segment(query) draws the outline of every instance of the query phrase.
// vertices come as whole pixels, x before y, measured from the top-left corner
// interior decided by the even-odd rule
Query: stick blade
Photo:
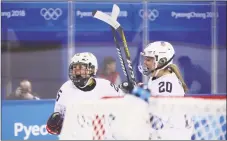
[[[119,17],[120,11],[120,7],[119,9],[118,5],[114,4],[112,10],[112,14],[110,15],[114,18],[113,19],[117,20],[118,15]]]
[[[102,12],[98,10],[92,12],[93,17],[102,21],[108,24],[116,30],[117,29],[120,27],[120,24],[113,18],[109,15]]]

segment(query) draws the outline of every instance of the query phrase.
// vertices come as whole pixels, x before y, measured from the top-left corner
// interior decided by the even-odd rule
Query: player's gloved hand
[[[131,93],[133,89],[134,88],[133,83],[126,81],[122,83],[122,85],[121,83],[119,87],[126,93]]]
[[[139,98],[140,98],[145,101],[148,102],[148,101],[150,97],[150,91],[147,89],[145,89],[141,87],[136,86],[138,87],[134,87],[132,91],[132,95],[134,95]]]
[[[52,114],[49,118],[47,122],[46,128],[49,133],[52,134],[56,135],[60,134],[62,126],[63,120],[62,115],[58,112],[56,112]]]

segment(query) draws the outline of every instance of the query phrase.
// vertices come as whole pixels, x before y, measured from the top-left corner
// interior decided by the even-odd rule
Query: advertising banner
[[[46,129],[46,123],[49,117],[53,111],[54,105],[55,100],[30,101],[25,101],[21,100],[23,101],[2,101],[2,140],[55,140],[59,137],[48,134],[47,130]]]
[[[3,40],[34,40],[32,41],[41,40],[59,40],[61,36],[56,36],[58,35],[65,34],[67,35],[68,23],[68,3],[66,2],[3,2],[1,11],[2,23],[3,37],[2,35]],[[12,38],[10,34],[8,33],[13,31],[16,36],[16,38]]]

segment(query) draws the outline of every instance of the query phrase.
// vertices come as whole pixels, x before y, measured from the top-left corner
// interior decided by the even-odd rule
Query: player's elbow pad
[[[62,115],[58,112],[56,112],[52,114],[49,118],[47,122],[46,128],[49,133],[52,134],[56,135],[60,134],[62,126],[63,120]]]

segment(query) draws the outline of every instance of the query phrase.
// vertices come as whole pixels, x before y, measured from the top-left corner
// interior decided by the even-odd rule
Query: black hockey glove
[[[56,112],[52,114],[49,118],[47,122],[46,130],[47,128],[47,130],[50,134],[59,135],[61,131],[62,127],[63,120],[62,115],[58,112]]]
[[[122,83],[121,83],[119,87],[126,93],[131,93],[134,87],[133,83],[126,81]]]

